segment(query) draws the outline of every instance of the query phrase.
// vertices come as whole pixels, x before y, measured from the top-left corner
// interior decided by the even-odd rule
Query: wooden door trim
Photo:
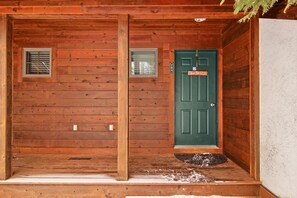
[[[169,141],[174,153],[197,153],[201,152],[218,153],[222,153],[223,151],[223,50],[221,49],[217,49],[218,54],[217,55],[218,64],[217,67],[217,75],[218,79],[217,84],[217,89],[218,117],[218,129],[217,133],[218,143],[217,148],[197,148],[193,147],[193,148],[189,147],[185,148],[175,148],[175,140],[174,142],[175,134],[175,114],[174,110],[175,102],[175,67],[175,50],[178,50],[176,49],[170,49],[170,53],[169,58],[170,63],[174,63],[174,72],[170,72],[169,87],[169,92],[168,96],[169,104],[168,110],[169,114],[168,113],[169,119]],[[186,49],[181,49],[184,50],[188,50]]]
[[[218,146],[221,150],[222,153],[223,151],[223,49],[221,48],[222,49],[218,49],[218,70],[217,68],[218,83],[217,94],[218,94],[217,98],[218,106]]]
[[[174,65],[173,72],[170,73],[169,86],[169,91],[168,98],[169,104],[168,109],[169,115],[168,113],[169,119],[168,117],[169,125],[169,143],[172,149],[174,148],[175,144],[174,140],[175,138],[175,117],[174,119],[175,113],[174,114],[175,104],[175,99],[174,101],[175,93],[175,71],[174,72],[175,68],[174,62],[175,64],[175,51],[174,49],[170,49],[169,59],[170,63]]]

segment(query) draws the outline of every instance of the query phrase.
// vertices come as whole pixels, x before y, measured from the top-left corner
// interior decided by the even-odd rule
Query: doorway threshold
[[[215,145],[177,145],[173,148],[219,148]]]
[[[174,153],[222,153],[222,149],[215,145],[178,145],[174,146]]]

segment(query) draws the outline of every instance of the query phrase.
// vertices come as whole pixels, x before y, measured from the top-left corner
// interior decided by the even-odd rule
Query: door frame
[[[169,141],[174,153],[194,153],[201,152],[206,153],[204,152],[213,153],[223,153],[223,49],[200,49],[203,50],[217,50],[217,78],[217,117],[218,121],[217,130],[217,147],[213,148],[213,147],[193,146],[190,145],[184,148],[182,147],[175,147],[175,64],[174,65],[174,71],[170,73],[169,82],[169,92],[168,96],[169,104],[168,116],[169,120]],[[191,49],[170,49],[170,54],[169,58],[171,63],[175,63],[175,52],[177,50],[193,50]]]

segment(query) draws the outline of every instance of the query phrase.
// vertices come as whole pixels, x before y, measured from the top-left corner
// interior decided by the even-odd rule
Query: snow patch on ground
[[[198,183],[206,183],[211,182],[214,180],[209,178],[208,178],[200,173],[196,172],[197,171],[193,171],[189,174],[185,175],[181,173],[175,173],[168,175],[161,175],[168,181],[176,181],[181,182]]]
[[[203,183],[214,182],[214,179],[212,178],[207,177],[201,173],[198,172],[192,168],[187,168],[187,169],[183,171],[184,170],[165,169],[167,170],[160,169],[144,170],[145,173],[149,175],[158,175],[168,181],[180,182],[197,183]]]

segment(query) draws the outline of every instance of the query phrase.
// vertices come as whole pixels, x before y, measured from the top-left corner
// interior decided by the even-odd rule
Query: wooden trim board
[[[1,6],[17,6],[15,5],[22,6],[41,6],[45,5],[50,6],[59,6],[57,5],[72,6],[76,7],[81,6],[110,6],[114,7],[121,6],[125,7],[134,6],[154,6],[158,5],[163,6],[169,6],[174,7],[183,5],[202,6],[219,6],[218,1],[216,0],[208,0],[207,2],[204,0],[195,0],[197,1],[189,0],[168,0],[164,1],[160,0],[156,0],[150,1],[152,0],[142,1],[136,1],[108,0],[98,0],[94,1],[86,0],[82,0],[78,2],[76,1],[67,1],[69,0],[54,2],[56,1],[45,2],[37,0],[32,0],[29,2],[26,0],[19,0],[17,3],[13,1],[8,1],[4,3],[1,4]],[[222,7],[228,7],[233,6],[234,1],[230,0],[226,0]]]
[[[218,146],[222,153],[223,149],[223,49],[219,49],[218,52],[218,75],[217,73],[218,79],[218,87],[217,91],[218,97],[217,101],[218,105],[218,142]]]
[[[81,183],[77,184],[21,184],[0,184],[0,194],[4,197],[44,197],[58,197],[62,195],[66,197],[88,197],[107,198],[105,197],[114,198],[125,198],[125,196],[134,196],[138,195],[145,196],[162,196],[185,195],[207,196],[214,195],[237,196],[258,196],[259,190],[259,184],[216,184],[212,185],[208,184],[188,184],[178,183],[174,184],[170,183],[158,184],[131,184],[127,183],[115,184],[85,184]]]
[[[128,64],[129,56],[129,15],[119,15],[118,22],[118,160],[117,164],[118,168],[118,175],[117,180],[128,180],[128,164],[129,142],[128,138],[129,128],[129,68],[129,62]]]
[[[175,145],[175,120],[174,115],[175,103],[174,105],[175,99],[174,100],[175,94],[174,95],[175,90],[175,71],[174,73],[175,67],[175,53],[174,49],[168,49],[170,50],[169,55],[169,59],[170,63],[174,64],[174,67],[173,72],[170,73],[169,89],[168,100],[168,109],[169,131],[169,144],[170,144],[173,149]]]
[[[6,132],[7,125],[6,127],[7,115],[6,109],[7,105],[7,83],[6,79],[7,73],[7,16],[5,15],[1,15],[0,22],[0,49],[1,53],[0,62],[1,67],[0,70],[0,82],[1,86],[0,95],[0,145],[0,179],[6,179],[8,175],[7,174],[7,141]]]
[[[260,180],[260,153],[259,149],[260,145],[260,115],[259,92],[259,85],[260,87],[259,80],[259,18],[258,16],[252,19],[251,18],[250,27],[250,68],[250,83],[249,97],[250,121],[250,161],[250,176],[257,180]]]
[[[50,15],[96,15],[102,18],[106,17],[107,18],[113,17],[118,14],[123,15],[130,15],[132,19],[193,19],[197,17],[202,17],[210,19],[238,19],[244,16],[244,13],[240,13],[236,15],[233,14],[233,6],[219,6],[219,3],[215,6],[198,6],[187,4],[179,5],[175,6],[169,5],[159,5],[157,4],[148,6],[144,5],[131,5],[127,6],[121,5],[107,5],[103,6],[99,4],[86,6],[87,5],[73,5],[69,6],[65,5],[57,5],[53,6],[43,5],[33,5],[21,6],[17,5],[11,6],[0,6],[0,10],[2,14],[21,15],[41,15],[45,14]]]

